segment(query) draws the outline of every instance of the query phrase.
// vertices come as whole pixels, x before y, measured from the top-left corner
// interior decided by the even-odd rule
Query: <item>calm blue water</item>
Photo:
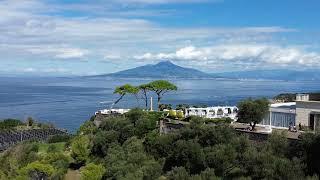
[[[150,81],[152,80],[130,79],[108,79],[104,78],[96,79],[72,78],[0,78],[0,119],[9,118],[16,118],[25,119],[30,116],[40,121],[53,123],[58,127],[67,129],[72,132],[76,130],[83,122],[91,117],[97,110],[109,107],[118,96],[112,94],[114,87],[127,83],[136,85]],[[272,97],[280,93],[293,92],[307,92],[320,91],[320,82],[290,82],[268,81],[260,81],[218,80],[172,80],[179,88],[178,92],[171,93],[164,97],[163,103],[178,104],[183,103],[195,105],[205,104],[206,105],[234,105],[239,101],[248,97]],[[134,97],[125,97],[116,107],[129,108],[138,105]],[[143,100],[139,103],[143,106]]]

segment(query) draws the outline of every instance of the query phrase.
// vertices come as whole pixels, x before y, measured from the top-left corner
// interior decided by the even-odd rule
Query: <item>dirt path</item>
[[[77,170],[72,170],[70,168],[65,176],[65,180],[80,180],[80,172]]]

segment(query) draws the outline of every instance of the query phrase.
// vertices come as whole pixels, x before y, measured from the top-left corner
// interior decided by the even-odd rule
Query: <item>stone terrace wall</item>
[[[21,130],[12,130],[0,131],[0,151],[4,151],[5,150],[11,146],[23,141],[33,140],[37,140],[42,141],[46,140],[51,136],[56,135],[60,135],[67,134],[67,132],[59,129],[52,128],[50,129],[41,129]]]

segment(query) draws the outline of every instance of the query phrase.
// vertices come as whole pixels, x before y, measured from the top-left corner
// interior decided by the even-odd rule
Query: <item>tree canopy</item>
[[[263,98],[262,99],[258,99],[254,100],[253,99],[249,99],[242,101],[238,104],[239,111],[238,112],[238,122],[247,123],[249,123],[251,126],[253,131],[257,123],[260,123],[266,115],[269,109],[269,103],[267,99]]]
[[[139,88],[136,87],[129,84],[126,84],[115,88],[114,93],[114,94],[118,94],[121,96],[113,103],[116,104],[124,97],[124,96],[128,94],[132,94],[136,95],[139,91]]]
[[[170,91],[176,91],[178,89],[177,86],[170,82],[165,80],[156,80],[158,81],[154,81],[149,84],[151,88],[151,90],[155,92],[157,95],[157,99],[158,107],[159,109],[160,102],[164,94]]]
[[[153,92],[157,95],[157,101],[158,109],[159,111],[160,102],[164,94],[170,91],[175,91],[177,90],[177,86],[168,81],[164,80],[157,80],[149,83],[138,85],[140,86],[135,86],[128,84],[123,85],[115,88],[114,93],[119,95],[119,98],[113,103],[114,105],[121,101],[126,94],[134,94],[138,102],[139,99],[138,94],[141,91],[142,99],[144,99],[145,105],[145,109],[148,109],[148,102],[149,98],[148,96],[148,92],[152,91]]]

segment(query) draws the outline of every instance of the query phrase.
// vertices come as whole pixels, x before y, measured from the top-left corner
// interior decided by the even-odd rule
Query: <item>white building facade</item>
[[[290,102],[288,103],[281,103],[271,104],[269,110],[269,111],[263,120],[260,124],[261,125],[271,126],[273,128],[287,128],[290,126],[296,126],[296,103],[294,102]]]
[[[296,102],[283,103],[271,104],[269,112],[260,124],[262,125],[266,125],[270,126],[274,128],[287,128],[290,126],[294,126],[298,127],[301,126],[309,128],[311,130],[320,130],[320,101],[310,100],[308,94],[297,94],[296,98]]]
[[[119,114],[124,114],[130,111],[130,109],[102,109],[104,110],[100,110],[96,112],[95,111],[95,115],[100,114],[104,115]]]
[[[309,96],[310,95],[304,94],[299,94],[298,96],[297,94],[296,108],[296,112],[297,124],[299,124],[302,126],[307,127],[311,130],[313,130],[320,131],[320,101],[316,101],[312,99],[310,101]]]
[[[237,118],[238,108],[235,106],[217,106],[215,107],[197,108],[187,108],[185,111],[185,117],[194,116],[198,116],[200,117],[213,119],[216,118],[226,118],[228,117],[234,120],[238,119]]]

